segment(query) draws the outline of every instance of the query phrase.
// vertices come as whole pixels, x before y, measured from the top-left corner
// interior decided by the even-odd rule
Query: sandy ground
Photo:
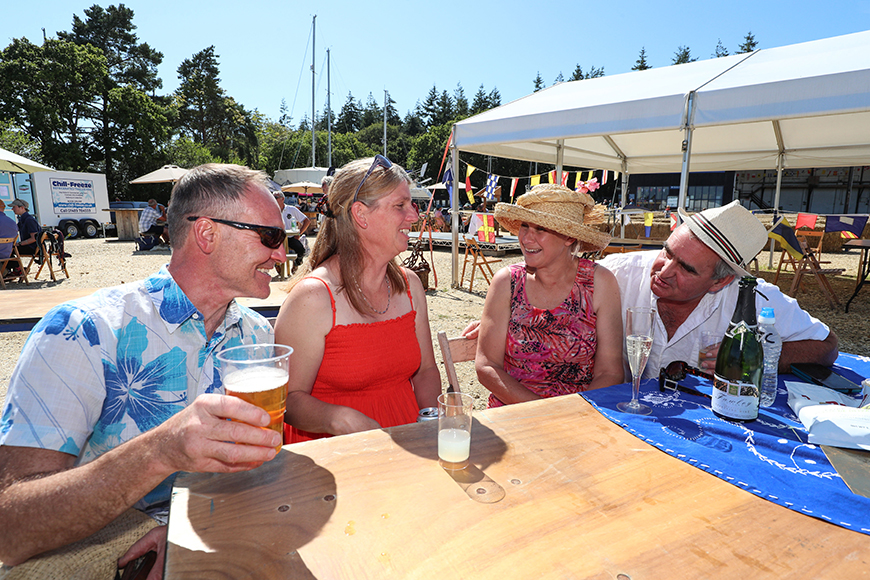
[[[114,240],[69,240],[67,250],[72,256],[68,261],[70,279],[61,279],[57,282],[38,281],[25,288],[37,294],[41,288],[100,288],[140,279],[159,269],[169,258],[169,251],[135,252],[133,243]],[[473,290],[450,288],[451,274],[450,250],[445,248],[425,253],[425,258],[435,269],[429,276],[430,289],[427,296],[434,349],[440,366],[441,357],[436,336],[438,331],[445,331],[449,337],[457,336],[469,321],[478,319],[482,311],[487,285],[478,273]],[[849,314],[843,313],[843,306],[829,307],[814,282],[810,278],[797,298],[802,306],[833,328],[840,338],[840,350],[857,354],[870,355],[870,336],[867,315],[870,310],[870,287],[864,289],[851,306]],[[13,368],[26,338],[27,332],[0,332],[0,399],[4,399]],[[858,258],[858,250],[824,254],[824,258],[833,262],[829,266],[846,268],[846,273],[833,279],[832,283],[843,305],[854,289]],[[472,363],[461,363],[457,367],[461,390],[472,393],[476,400],[475,408],[484,408],[488,392],[477,383]],[[522,260],[520,252],[511,252],[492,268],[497,269]],[[787,292],[793,279],[791,273],[781,276],[779,286]],[[765,250],[759,257],[763,271],[768,266],[768,254]],[[772,282],[774,272],[762,272],[762,276]],[[446,375],[441,367],[442,385],[446,388]],[[0,318],[7,318],[11,314],[3,312]],[[779,258],[778,252],[773,263],[775,268]],[[460,273],[463,258],[460,252]]]

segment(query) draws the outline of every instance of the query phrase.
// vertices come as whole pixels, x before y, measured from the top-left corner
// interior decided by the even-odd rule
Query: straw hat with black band
[[[609,244],[611,236],[590,226],[604,223],[606,214],[603,206],[597,206],[591,196],[585,193],[575,192],[564,186],[553,184],[543,184],[534,187],[527,193],[517,199],[516,204],[498,203],[495,208],[495,217],[501,226],[508,230],[512,235],[517,235],[521,224],[526,223],[539,226],[577,240],[578,244],[576,251],[580,253],[599,251]]]
[[[726,205],[690,215],[680,207],[679,212],[684,221],[695,236],[724,260],[739,276],[753,276],[747,270],[749,263],[763,248],[768,239],[767,230],[761,222],[736,200]]]

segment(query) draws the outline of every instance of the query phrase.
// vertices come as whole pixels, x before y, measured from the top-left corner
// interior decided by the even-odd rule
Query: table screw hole
[[[289,510],[290,508],[290,506],[285,504],[286,505],[282,505],[277,508],[279,512],[285,512]]]
[[[330,502],[335,500],[336,498],[336,496],[332,494],[331,494],[324,496],[323,500]]]
[[[511,479],[510,482],[511,483],[515,485],[517,485],[521,484],[521,481],[518,479]]]

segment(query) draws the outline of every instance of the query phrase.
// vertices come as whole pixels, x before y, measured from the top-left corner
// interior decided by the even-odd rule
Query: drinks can
[[[420,410],[417,418],[417,422],[423,422],[438,419],[438,407],[428,407]]]

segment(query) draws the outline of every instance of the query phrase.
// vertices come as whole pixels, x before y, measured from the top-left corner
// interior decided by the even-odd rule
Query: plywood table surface
[[[452,475],[437,465],[436,421],[286,446],[275,460],[251,472],[236,474],[185,474],[177,480],[170,518],[166,578],[353,578],[473,578],[477,579],[536,578],[709,578],[860,577],[869,575],[870,538],[772,504],[659,451],[605,419],[582,398],[574,395],[479,412],[472,429],[472,468]]]

